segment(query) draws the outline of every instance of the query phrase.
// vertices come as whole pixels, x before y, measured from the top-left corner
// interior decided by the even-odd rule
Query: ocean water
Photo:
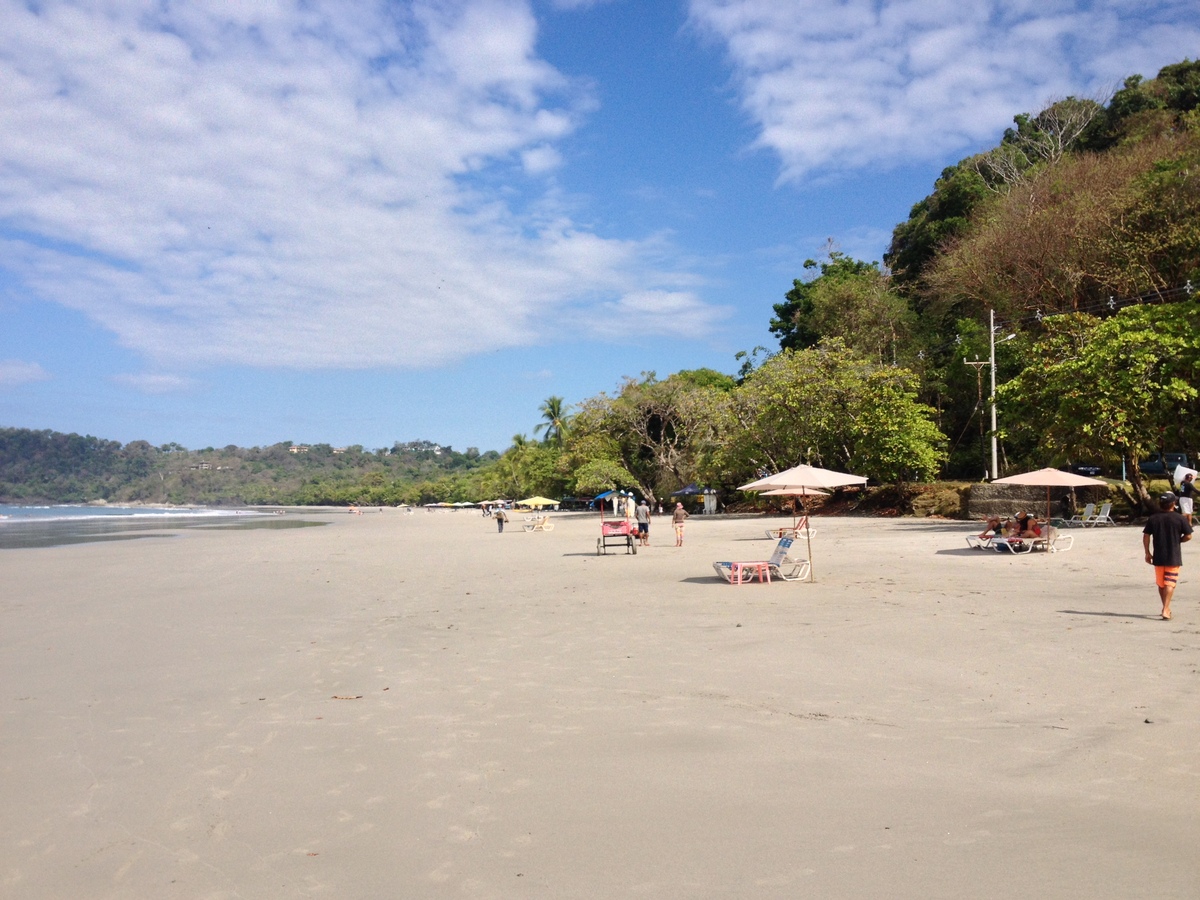
[[[296,528],[325,523],[254,510],[138,506],[134,507],[74,505],[26,506],[0,504],[0,550],[35,547],[51,547],[69,544],[153,538],[169,538],[188,528]]]
[[[116,517],[161,519],[167,517],[224,516],[241,513],[241,511],[207,509],[202,507],[154,507],[146,506],[128,507],[109,505],[51,505],[29,506],[0,504],[0,516],[4,520],[16,522],[104,519]]]

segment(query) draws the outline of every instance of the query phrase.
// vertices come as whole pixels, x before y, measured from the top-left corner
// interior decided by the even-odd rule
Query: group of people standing
[[[643,546],[649,546],[649,534],[652,512],[648,502],[644,497],[635,507],[631,497],[625,508],[625,516],[634,520],[636,524],[638,542]],[[681,502],[677,502],[671,516],[675,537],[675,547],[683,547],[684,524],[689,515]],[[509,520],[503,507],[496,507],[490,514],[496,519],[499,533],[503,533],[505,523]],[[662,506],[658,505],[658,513],[662,515]],[[485,508],[484,516],[490,512]]]

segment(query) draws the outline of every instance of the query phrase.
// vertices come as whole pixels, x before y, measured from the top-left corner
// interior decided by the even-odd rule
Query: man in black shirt
[[[1172,616],[1170,606],[1182,561],[1181,544],[1191,539],[1193,528],[1184,516],[1175,511],[1176,497],[1171,492],[1161,495],[1159,503],[1160,511],[1150,516],[1143,531],[1143,544],[1146,562],[1155,567],[1156,580],[1162,605],[1162,619],[1169,620]]]

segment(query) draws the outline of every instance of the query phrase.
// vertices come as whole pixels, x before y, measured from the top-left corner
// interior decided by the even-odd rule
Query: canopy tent
[[[611,500],[614,505],[614,515],[618,515],[619,511],[618,504],[619,498],[631,498],[635,496],[631,491],[616,489],[600,493],[593,498],[600,512],[602,519],[604,514],[604,501]]]
[[[515,505],[520,506],[538,507],[553,506],[557,506],[559,501],[539,496],[535,496],[527,499],[516,501]]]
[[[797,496],[804,497],[811,491],[854,485],[865,485],[868,478],[847,473],[842,473],[804,464],[794,467],[773,475],[763,477],[740,487],[739,490],[760,492],[791,489],[797,491]],[[811,530],[808,530],[807,545],[810,566],[809,571],[809,581],[815,581],[815,571],[812,563],[811,538]]]
[[[1034,486],[1044,486],[1046,490],[1046,517],[1048,522],[1051,515],[1050,490],[1055,487],[1070,488],[1092,486],[1108,486],[1105,481],[1047,467],[1036,471],[995,479],[991,484],[1004,484]]]

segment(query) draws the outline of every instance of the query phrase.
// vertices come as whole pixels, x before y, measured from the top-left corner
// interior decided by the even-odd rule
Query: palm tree
[[[565,435],[568,429],[571,418],[567,411],[570,408],[565,405],[562,397],[556,396],[550,396],[544,401],[539,410],[543,421],[534,428],[535,435],[545,430],[545,437],[544,442],[549,445],[561,447]]]

